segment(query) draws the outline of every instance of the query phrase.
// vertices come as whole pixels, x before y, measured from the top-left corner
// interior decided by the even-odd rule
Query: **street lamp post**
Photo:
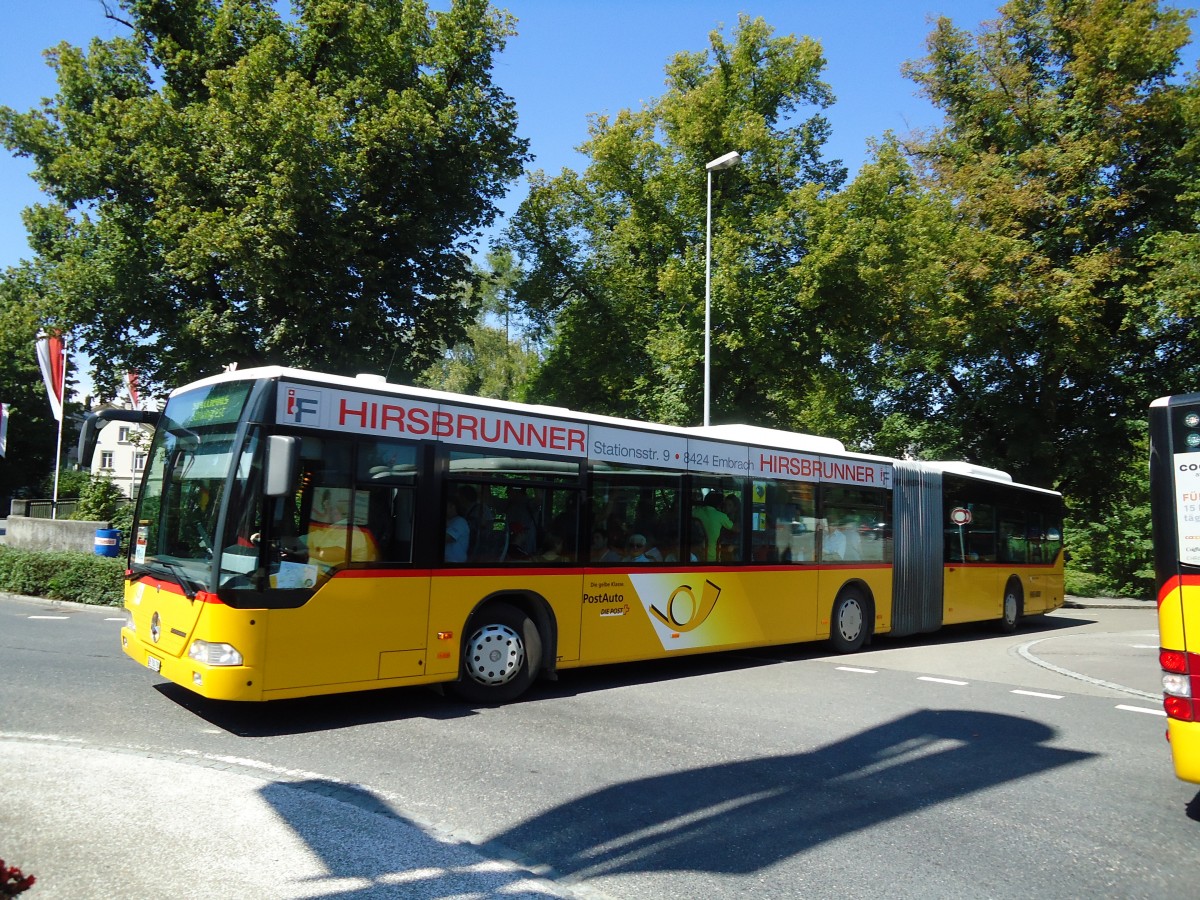
[[[712,172],[730,168],[739,164],[741,157],[737,151],[731,151],[707,163],[706,252],[705,285],[704,368],[704,381],[703,424],[707,427],[710,423],[711,381],[711,240]]]

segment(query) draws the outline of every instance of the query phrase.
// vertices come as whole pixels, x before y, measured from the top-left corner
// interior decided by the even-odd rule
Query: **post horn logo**
[[[652,603],[649,608],[650,613],[667,627],[678,632],[688,632],[697,628],[706,621],[716,604],[721,588],[710,581],[706,581],[699,603],[691,586],[685,584],[678,587],[672,592],[666,604],[665,612]]]

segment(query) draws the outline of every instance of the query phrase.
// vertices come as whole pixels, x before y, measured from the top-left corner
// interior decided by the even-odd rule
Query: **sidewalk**
[[[395,813],[386,801],[359,787],[293,773],[255,771],[248,763],[205,757],[184,758],[85,745],[79,742],[0,733],[0,858],[37,878],[29,900],[77,900],[84,897],[159,898],[237,897],[242,900],[338,896],[428,898],[456,896],[517,898],[580,897],[510,862],[491,859],[472,846],[428,830]]]

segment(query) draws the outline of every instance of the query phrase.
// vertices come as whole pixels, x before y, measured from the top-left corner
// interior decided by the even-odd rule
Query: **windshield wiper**
[[[180,587],[189,601],[194,601],[200,585],[189,578],[182,567],[162,559],[155,559],[154,567],[145,563],[130,565],[130,573],[136,576],[147,575],[159,576],[158,567],[165,569],[170,576]]]

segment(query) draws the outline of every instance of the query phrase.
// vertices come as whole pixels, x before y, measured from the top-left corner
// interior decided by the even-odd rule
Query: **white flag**
[[[36,345],[38,361],[42,372],[54,418],[61,423],[63,414],[63,400],[65,389],[66,362],[64,341],[59,333],[53,335],[42,332],[38,337]]]

